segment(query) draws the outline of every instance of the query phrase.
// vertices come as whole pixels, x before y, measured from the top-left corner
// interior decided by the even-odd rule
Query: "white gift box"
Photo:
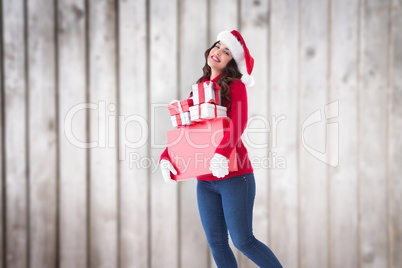
[[[190,112],[186,112],[171,116],[171,120],[173,127],[175,127],[187,125],[192,125],[191,117],[190,116]]]
[[[227,115],[227,109],[226,107],[210,103],[202,103],[202,104],[190,107],[190,113],[191,121],[197,122],[200,121],[222,117],[226,117]]]
[[[212,81],[207,81],[209,82],[205,82],[197,84],[192,85],[193,98],[193,105],[197,105],[203,103],[210,103],[221,104],[220,89],[218,85],[213,83]]]

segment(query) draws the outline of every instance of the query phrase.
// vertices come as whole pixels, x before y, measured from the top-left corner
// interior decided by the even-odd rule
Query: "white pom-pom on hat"
[[[247,87],[251,87],[253,86],[255,82],[254,78],[246,73],[247,74],[243,74],[241,80]]]
[[[247,47],[244,40],[239,32],[235,30],[231,31],[232,32],[226,31],[221,32],[217,36],[217,41],[221,41],[227,45],[232,55],[240,70],[243,75],[241,80],[247,87],[251,87],[254,83],[254,79],[251,75],[253,68],[254,64],[254,60],[251,56]],[[244,66],[246,70],[244,72]]]

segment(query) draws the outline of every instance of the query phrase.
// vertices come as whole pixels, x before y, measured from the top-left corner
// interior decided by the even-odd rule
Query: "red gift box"
[[[225,130],[229,124],[229,118],[225,117],[201,122],[190,126],[185,126],[181,128],[169,131],[167,132],[168,146],[168,151],[170,160],[178,173],[177,175],[171,174],[172,178],[175,180],[184,180],[197,177],[201,177],[212,173],[209,169],[211,160],[224,135]],[[234,148],[229,158],[229,171],[237,171],[236,149]]]

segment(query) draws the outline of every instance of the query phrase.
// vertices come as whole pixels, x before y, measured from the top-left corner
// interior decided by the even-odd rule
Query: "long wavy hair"
[[[221,96],[221,101],[222,105],[227,99],[229,102],[229,108],[231,104],[231,102],[229,94],[230,90],[230,82],[238,80],[242,77],[242,75],[233,57],[228,63],[221,73],[217,83],[221,88],[220,92]],[[205,60],[205,64],[203,68],[203,76],[198,79],[197,83],[201,83],[204,78],[210,78],[211,73],[211,69],[207,62],[209,54],[212,49],[219,41],[216,41],[211,47],[206,50],[204,54]]]

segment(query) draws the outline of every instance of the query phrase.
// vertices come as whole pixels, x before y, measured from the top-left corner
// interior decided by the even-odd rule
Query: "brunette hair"
[[[229,102],[229,106],[230,108],[231,102],[229,94],[230,90],[230,82],[238,80],[242,77],[242,75],[233,57],[228,63],[221,73],[217,83],[221,88],[220,92],[221,96],[221,103],[223,104],[227,99]],[[207,62],[209,54],[212,49],[219,41],[216,41],[212,46],[205,51],[204,56],[206,61],[204,66],[202,70],[203,70],[203,76],[198,79],[197,83],[201,83],[204,78],[210,78],[211,73],[211,69]]]

